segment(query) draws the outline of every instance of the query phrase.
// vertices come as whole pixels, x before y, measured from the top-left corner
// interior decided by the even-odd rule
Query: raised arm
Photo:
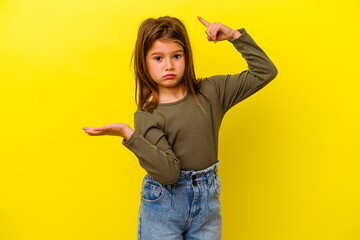
[[[243,71],[237,74],[231,75],[218,75],[209,77],[208,80],[215,88],[224,114],[233,106],[250,96],[261,89],[277,76],[278,72],[277,69],[273,63],[265,53],[254,41],[244,28],[241,28],[236,31],[225,26],[225,25],[218,23],[209,23],[199,17],[199,19],[207,28],[206,32],[208,40],[216,42],[216,41],[227,40],[233,44],[236,49],[240,52],[247,62],[248,66],[248,70]],[[235,33],[232,31],[240,33],[240,35]]]

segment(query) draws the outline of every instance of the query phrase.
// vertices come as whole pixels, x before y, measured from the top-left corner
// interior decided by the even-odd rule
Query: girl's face
[[[158,39],[152,45],[147,54],[146,58],[146,62],[149,73],[151,77],[157,84],[160,91],[162,87],[163,88],[175,88],[180,86],[179,84],[183,77],[185,69],[185,57],[183,47],[179,44],[175,42],[167,41],[162,40]]]

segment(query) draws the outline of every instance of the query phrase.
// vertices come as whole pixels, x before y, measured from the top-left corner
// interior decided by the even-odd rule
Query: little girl
[[[221,207],[219,198],[221,186],[218,174],[218,135],[222,119],[229,109],[262,88],[277,76],[277,69],[261,48],[257,45],[244,28],[234,30],[218,22],[210,23],[198,16],[199,21],[206,27],[207,40],[214,42],[228,40],[247,61],[249,69],[237,74],[218,75],[196,80],[190,43],[185,27],[177,18],[167,16],[155,19],[151,18],[144,20],[139,28],[134,55],[134,66],[136,81],[135,99],[139,88],[137,103],[138,108],[134,114],[134,130],[124,123],[115,123],[96,128],[84,127],[85,132],[92,136],[105,135],[114,135],[124,137],[122,144],[136,155],[140,164],[147,172],[142,183],[137,235],[138,239],[151,240],[163,239],[168,240],[189,239],[208,240],[221,239],[222,226]],[[220,61],[217,57],[210,61]],[[227,61],[224,57],[221,61]]]

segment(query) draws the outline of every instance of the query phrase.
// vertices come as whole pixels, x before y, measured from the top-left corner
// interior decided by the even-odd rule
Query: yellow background
[[[205,77],[217,74],[234,74],[247,69],[247,63],[229,42],[212,43],[207,41],[204,27],[197,19],[198,15],[211,22],[217,21],[236,29],[244,27],[275,64],[279,73],[275,80],[259,92],[235,106],[225,115],[220,132],[219,145],[219,173],[222,183],[223,239],[270,240],[360,240],[359,117],[359,81],[360,5],[358,0],[296,1],[284,0],[160,1],[82,0],[1,0],[0,5],[0,127],[0,158],[0,240],[95,240],[136,239],[137,219],[142,179],[146,173],[140,166],[135,155],[122,145],[122,138],[111,136],[91,137],[84,133],[82,127],[96,127],[116,122],[124,122],[133,127],[133,114],[136,109],[134,93],[135,82],[129,65],[139,24],[147,17],[174,16],[183,21],[188,31],[193,48],[197,77]]]

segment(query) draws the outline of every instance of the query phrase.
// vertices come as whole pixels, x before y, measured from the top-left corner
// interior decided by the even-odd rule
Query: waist
[[[190,170],[186,171],[184,170],[180,170],[179,177],[177,181],[174,185],[188,185],[193,184],[195,180],[196,181],[198,185],[203,183],[206,184],[211,183],[214,177],[216,177],[218,171],[218,167],[220,162],[219,160],[214,164],[212,165],[207,168],[200,170]]]
[[[216,172],[218,171],[218,167],[220,162],[218,159],[217,162],[210,166],[204,169],[200,170],[180,170],[179,177],[180,178],[187,178],[191,177],[195,175],[198,177],[210,174],[212,172]]]

